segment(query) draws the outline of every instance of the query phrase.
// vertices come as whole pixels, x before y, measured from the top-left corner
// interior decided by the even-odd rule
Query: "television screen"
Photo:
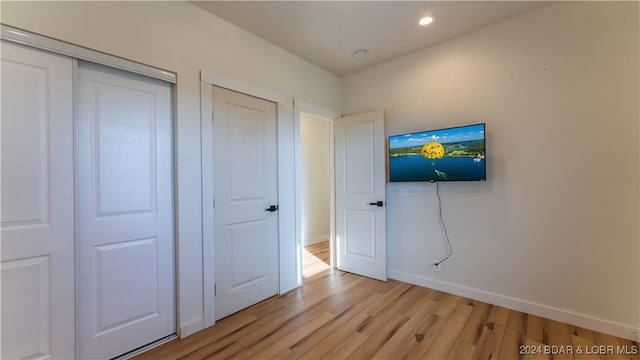
[[[389,136],[389,177],[391,182],[440,181],[477,181],[486,180],[485,129],[485,123],[471,125]]]

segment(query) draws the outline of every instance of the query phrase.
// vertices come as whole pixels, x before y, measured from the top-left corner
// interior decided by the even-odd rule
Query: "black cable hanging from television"
[[[439,260],[435,260],[434,265],[438,266],[439,265],[444,262],[452,255],[453,251],[450,241],[448,237],[447,230],[443,220],[442,213],[442,203],[441,198],[439,192],[439,182],[436,181],[436,193],[438,201],[438,214],[439,222],[441,227],[443,240],[447,247],[447,254],[440,259]]]

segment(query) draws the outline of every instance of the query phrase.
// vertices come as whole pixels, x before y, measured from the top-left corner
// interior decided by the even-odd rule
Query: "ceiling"
[[[547,1],[191,1],[197,6],[265,40],[338,76],[360,71],[366,68],[499,22],[549,4]],[[435,21],[427,26],[418,26],[418,20],[425,15],[435,16]],[[366,49],[366,55],[358,58],[353,54],[360,49]]]

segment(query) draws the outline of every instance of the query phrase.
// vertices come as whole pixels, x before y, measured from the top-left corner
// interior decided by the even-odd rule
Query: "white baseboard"
[[[316,244],[321,242],[326,241],[330,239],[330,235],[328,234],[326,235],[319,236],[311,239],[303,239],[303,246],[307,246]]]
[[[180,324],[180,328],[178,336],[181,338],[184,338],[197,332],[204,329],[205,327],[205,319],[203,318],[197,318],[191,321],[190,321],[185,324]]]
[[[463,286],[453,284],[426,277],[419,276],[390,269],[388,269],[387,276],[392,279],[441,291],[522,312],[558,321],[607,334],[635,341],[640,341],[640,329],[617,323],[592,317],[587,315],[575,313],[570,311],[537,304],[520,299],[510,297]]]

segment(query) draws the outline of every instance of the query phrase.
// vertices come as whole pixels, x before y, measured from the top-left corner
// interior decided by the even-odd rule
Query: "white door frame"
[[[282,119],[286,118],[284,111],[285,97],[279,94],[217,75],[201,71],[201,128],[202,196],[203,274],[203,301],[205,318],[204,328],[215,324],[215,297],[214,293],[215,279],[215,268],[214,215],[213,201],[214,197],[213,174],[213,161],[212,86],[217,86],[276,103],[278,128],[278,149],[280,149],[281,141],[281,135],[280,126]],[[282,259],[287,257],[282,254],[288,247],[283,242],[283,237],[280,233],[278,238],[280,258],[279,263],[280,276],[279,285],[279,292],[288,290],[291,286],[283,286],[282,269],[284,264]],[[282,152],[278,150],[279,203],[282,205],[281,181],[283,173],[281,158]],[[279,215],[279,228],[282,229],[289,225],[285,216]],[[285,209],[281,207],[280,214],[290,213],[296,209]]]
[[[295,175],[295,189],[296,209],[302,209],[301,198],[302,200],[301,177],[301,138],[300,134],[301,118],[303,112],[330,122],[330,137],[329,141],[330,155],[330,225],[330,268],[335,268],[334,260],[335,242],[335,167],[334,144],[334,120],[342,116],[340,113],[321,107],[299,99],[294,99],[294,137]],[[300,250],[298,256],[298,262],[301,262],[303,245],[302,244],[302,216],[301,211],[296,211],[296,242],[297,246]],[[300,283],[302,283],[302,274],[300,273]]]

